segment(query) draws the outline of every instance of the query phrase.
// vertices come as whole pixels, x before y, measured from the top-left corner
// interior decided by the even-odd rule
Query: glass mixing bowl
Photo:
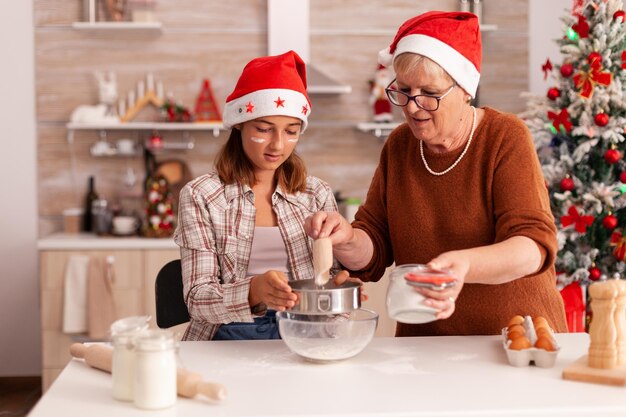
[[[316,362],[326,362],[346,359],[354,356],[361,352],[370,342],[374,335],[378,321],[378,313],[365,309],[358,309],[351,312],[334,315],[311,315],[285,311],[276,313],[279,330],[281,337],[291,351],[308,360]]]

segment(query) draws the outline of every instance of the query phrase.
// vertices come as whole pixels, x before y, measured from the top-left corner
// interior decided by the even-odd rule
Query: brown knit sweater
[[[352,272],[366,281],[378,281],[390,264],[425,263],[443,252],[487,245],[503,241],[513,236],[525,236],[537,242],[543,256],[543,263],[539,272],[504,284],[494,285],[465,283],[456,304],[456,310],[450,318],[423,324],[397,324],[396,336],[439,335],[481,335],[498,334],[514,315],[544,316],[558,333],[567,331],[562,299],[556,288],[554,264],[557,248],[555,222],[550,210],[548,195],[530,133],[524,124],[515,116],[484,107],[485,116],[477,127],[468,152],[456,167],[442,176],[434,176],[427,172],[420,157],[419,143],[406,124],[400,126],[389,137],[384,147],[365,202],[356,215],[353,226],[364,230],[372,239],[374,246],[374,258],[364,270]],[[432,170],[441,171],[450,166],[462,152],[462,148],[446,153],[432,153],[425,147],[423,152]]]

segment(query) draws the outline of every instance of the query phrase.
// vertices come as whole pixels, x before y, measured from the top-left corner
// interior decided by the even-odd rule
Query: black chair
[[[156,317],[156,321],[159,328],[168,328],[183,323],[188,322],[190,318],[183,294],[182,272],[180,259],[171,261],[163,266],[157,275],[155,283]]]

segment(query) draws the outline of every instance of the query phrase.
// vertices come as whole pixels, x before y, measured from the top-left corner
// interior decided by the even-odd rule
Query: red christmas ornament
[[[570,77],[573,74],[574,70],[573,65],[568,63],[564,64],[560,67],[560,72],[562,76],[566,78]]]
[[[573,179],[569,177],[564,177],[560,182],[560,188],[563,192],[567,191],[571,191],[574,190],[575,186]]]
[[[626,171],[624,171],[620,174],[619,178],[620,182],[624,183],[625,185],[626,183]]]
[[[597,126],[603,127],[607,125],[609,121],[609,116],[605,113],[599,113],[594,117],[594,121]]]
[[[601,271],[600,269],[596,267],[593,267],[589,269],[589,279],[593,281],[596,281],[600,279],[601,275]]]
[[[547,93],[547,97],[551,100],[553,100],[553,101],[560,96],[560,90],[557,88],[550,88]]]
[[[626,19],[626,12],[625,12],[622,10],[617,10],[613,15],[613,19],[616,20],[619,18],[622,18],[622,22],[624,22]]]
[[[605,161],[610,164],[614,164],[616,163],[621,159],[621,155],[619,151],[615,149],[608,149],[604,155],[604,157]]]
[[[602,56],[600,53],[596,52],[592,52],[588,57],[587,59],[590,64],[593,65],[601,65],[602,60]]]
[[[604,227],[608,230],[612,230],[616,228],[618,224],[618,220],[615,215],[609,214],[603,219],[602,223]]]

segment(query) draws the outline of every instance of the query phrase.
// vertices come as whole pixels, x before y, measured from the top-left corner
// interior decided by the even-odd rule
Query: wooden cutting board
[[[608,369],[592,368],[587,365],[588,362],[587,355],[584,355],[563,370],[562,375],[562,379],[617,386],[622,386],[626,385],[626,364],[615,368]]]

